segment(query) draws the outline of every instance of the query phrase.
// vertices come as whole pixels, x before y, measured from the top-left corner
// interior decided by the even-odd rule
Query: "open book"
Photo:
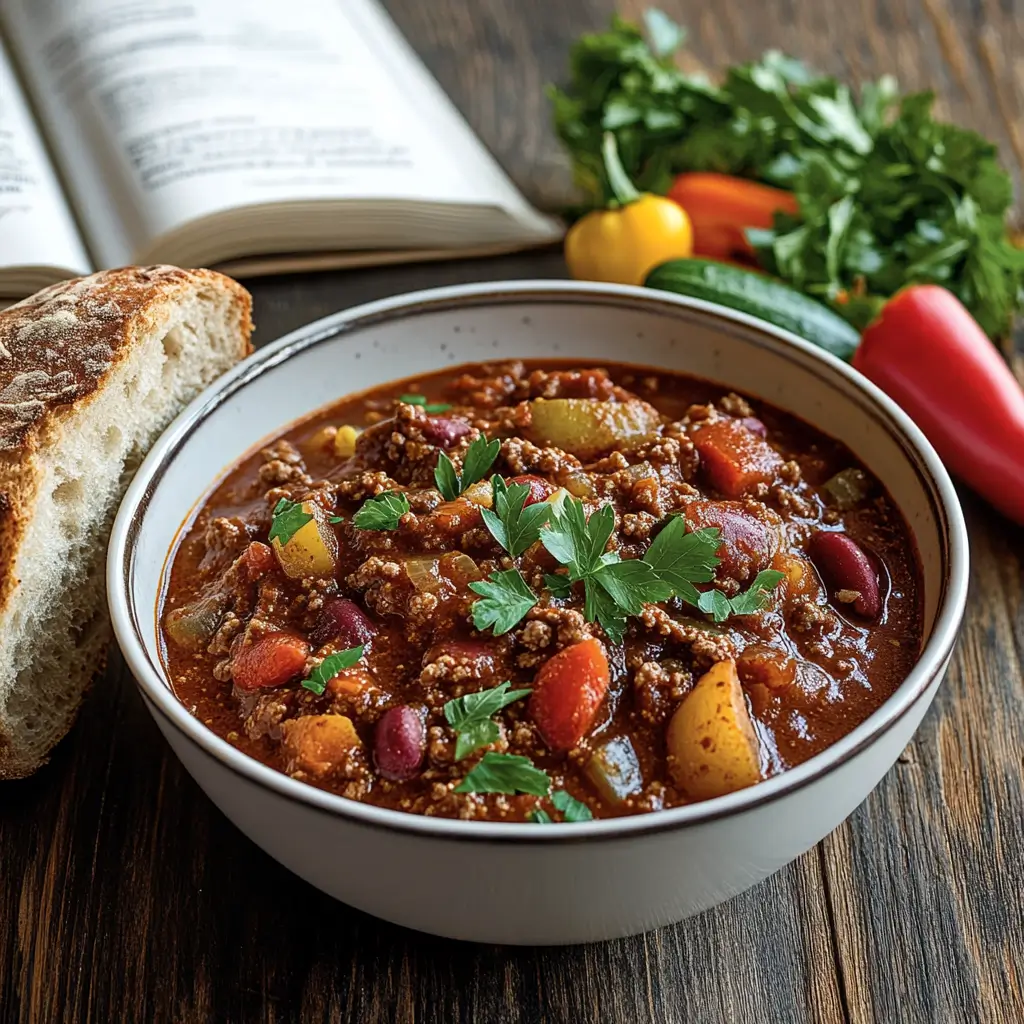
[[[476,137],[374,0],[0,0],[0,295],[21,296],[65,277],[129,263],[165,262],[191,266],[216,265],[237,275],[504,251],[556,241],[561,225],[531,208]]]

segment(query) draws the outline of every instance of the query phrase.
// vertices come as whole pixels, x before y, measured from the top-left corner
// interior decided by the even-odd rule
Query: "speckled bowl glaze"
[[[963,519],[953,487],[937,455],[902,411],[852,369],[792,335],[713,304],[635,288],[529,281],[445,288],[372,303],[314,323],[259,351],[195,400],[156,443],[123,499],[107,557],[109,598],[116,635],[157,725],[198,784],[236,825],[277,860],[325,892],[369,913],[422,931],[477,941],[524,944],[572,943],[628,935],[679,920],[735,895],[782,867],[822,839],[864,800],[911,739],[945,673],[962,615],[967,590],[968,550]],[[730,796],[662,812],[622,819],[544,826],[439,820],[361,805],[293,780],[240,753],[193,718],[172,694],[161,660],[156,611],[169,552],[184,521],[226,468],[269,434],[338,397],[394,379],[468,361],[538,356],[624,361],[691,373],[773,402],[845,442],[885,484],[911,524],[924,575],[925,642],[917,665],[889,701],[840,742],[791,771]]]

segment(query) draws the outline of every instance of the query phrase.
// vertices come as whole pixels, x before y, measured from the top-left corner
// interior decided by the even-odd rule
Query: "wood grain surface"
[[[1024,534],[965,492],[973,555],[971,602],[964,631],[946,683],[911,747],[867,802],[836,832],[793,865],[731,902],[675,927],[632,939],[586,947],[513,950],[434,940],[374,920],[325,898],[268,859],[217,812],[169,752],[117,658],[89,698],[74,732],[35,779],[0,786],[0,1024],[19,1022],[463,1022],[501,1024],[658,1021],[670,1024],[857,1022],[961,1024],[1024,1021],[1024,683]],[[935,87],[945,113],[997,139],[1018,179],[1024,160],[1024,7],[1012,0],[722,0],[713,4],[661,1],[664,8],[690,26],[694,57],[709,69],[776,45],[850,80],[895,70],[905,87]],[[568,43],[579,33],[605,25],[612,0],[387,0],[393,16],[468,119],[532,200],[553,209],[572,197],[565,161],[548,130],[543,85],[562,76]],[[564,274],[559,257],[527,255],[498,260],[255,281],[259,342],[345,306],[410,289],[461,281]]]

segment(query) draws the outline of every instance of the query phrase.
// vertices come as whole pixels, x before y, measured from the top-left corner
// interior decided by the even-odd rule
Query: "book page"
[[[385,199],[508,206],[528,207],[440,94],[416,88],[418,61],[395,45],[389,20],[368,0],[193,0],[3,0],[6,24],[33,79],[32,85],[75,194],[76,205],[98,258],[106,265],[128,262],[157,238],[188,222],[242,206],[329,199]],[[413,85],[392,67],[412,61]]]
[[[63,268],[74,275],[90,272],[90,262],[11,65],[0,43],[0,268]]]

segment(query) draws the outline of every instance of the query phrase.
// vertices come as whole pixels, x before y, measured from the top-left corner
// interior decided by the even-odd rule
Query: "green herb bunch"
[[[700,169],[748,177],[792,191],[799,202],[799,215],[777,214],[773,228],[748,234],[761,265],[795,287],[817,297],[862,330],[886,298],[910,282],[940,283],[956,294],[992,338],[1003,335],[1024,298],[1024,252],[1014,247],[1007,235],[1006,216],[1012,200],[1011,180],[998,161],[996,147],[975,132],[935,120],[931,92],[900,95],[891,75],[863,85],[858,97],[834,78],[817,75],[799,61],[771,50],[758,61],[729,68],[720,85],[677,69],[673,59],[686,34],[659,10],[646,14],[646,32],[616,16],[607,32],[583,36],[571,49],[569,86],[551,89],[555,130],[570,151],[577,181],[592,206],[604,205],[609,193],[600,150],[603,132],[613,130],[624,167],[640,189],[664,193],[676,173]]]

